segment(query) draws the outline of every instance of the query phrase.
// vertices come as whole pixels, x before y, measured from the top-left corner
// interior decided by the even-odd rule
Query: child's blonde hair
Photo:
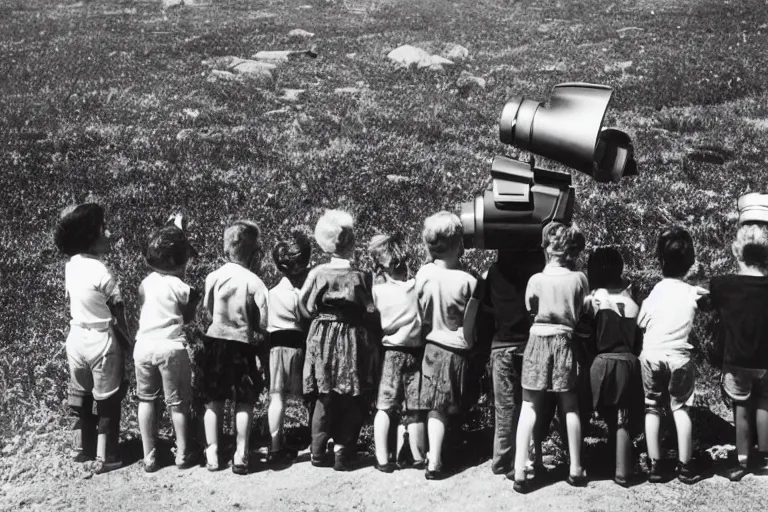
[[[322,250],[327,253],[338,254],[343,254],[353,248],[355,242],[354,229],[354,220],[350,214],[341,210],[326,210],[324,214],[320,217],[316,225],[314,233],[315,239]]]
[[[224,251],[230,261],[239,263],[248,266],[252,263],[254,256],[261,252],[260,229],[256,223],[248,220],[239,220],[227,227],[224,233]]]
[[[427,246],[430,256],[437,259],[444,257],[451,251],[462,245],[463,229],[461,221],[457,215],[447,211],[441,211],[426,218],[424,222],[424,228],[422,234],[423,241]]]
[[[764,273],[768,272],[768,224],[750,224],[742,225],[737,232],[736,239],[732,245],[732,252],[739,262],[743,262],[746,265],[759,268]]]
[[[408,250],[402,235],[398,233],[390,235],[381,234],[373,236],[368,245],[368,249],[377,271],[382,272],[392,270],[398,272],[407,271],[407,261],[409,257]]]
[[[544,228],[542,234],[542,247],[550,256],[567,265],[573,265],[585,247],[585,239],[583,235],[576,225],[567,226],[559,222],[553,222],[547,224]]]

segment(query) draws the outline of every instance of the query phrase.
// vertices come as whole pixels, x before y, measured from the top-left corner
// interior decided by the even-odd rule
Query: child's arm
[[[709,290],[698,286],[694,287],[695,295],[695,299],[698,309],[705,312],[713,310],[712,302]]]
[[[115,320],[115,324],[113,328],[117,342],[126,353],[131,353],[133,344],[130,336],[128,333],[127,321],[125,315],[125,310],[123,301],[110,298],[107,303],[112,315]]]
[[[481,305],[481,301],[485,292],[485,281],[481,278],[478,280],[474,280],[469,285],[469,299],[465,308],[463,323],[463,334],[466,341],[470,347],[474,347],[476,339],[476,323]]]
[[[536,293],[537,275],[533,275],[530,279],[526,288],[525,301],[526,309],[528,310],[531,324],[533,324],[538,313],[539,307],[539,299]]]

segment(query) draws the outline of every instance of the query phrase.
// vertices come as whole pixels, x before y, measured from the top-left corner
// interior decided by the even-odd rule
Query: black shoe
[[[567,483],[573,487],[586,487],[588,482],[586,474],[578,475],[569,475],[566,480]]]
[[[94,460],[95,459],[95,455],[87,453],[87,452],[80,450],[74,455],[73,460],[74,462],[78,463],[82,463]]]
[[[515,472],[510,472],[507,476],[507,478],[513,480],[513,490],[520,494],[526,494],[532,492],[534,489],[531,480],[526,479],[520,480],[515,479],[513,473]]]
[[[374,466],[376,468],[375,469],[381,472],[386,473],[393,473],[397,467],[395,463],[391,462],[388,462],[384,464],[379,464],[377,460]]]
[[[440,480],[444,479],[448,476],[447,472],[443,470],[442,466],[438,466],[435,470],[431,470],[427,467],[425,474],[425,478],[428,480]]]
[[[346,448],[340,450],[335,453],[335,458],[333,466],[334,471],[346,472],[353,470],[353,456],[349,454]]]
[[[511,471],[511,469],[509,468],[504,468],[492,467],[492,473],[495,475],[505,475]]]
[[[310,459],[312,466],[316,467],[327,468],[334,466],[333,453],[326,453],[321,455],[317,455],[312,454]]]
[[[681,483],[688,484],[693,484],[696,480],[696,476],[692,468],[690,463],[686,464],[678,461],[677,470],[678,475],[678,479]]]
[[[630,486],[630,479],[631,478],[622,476],[616,475],[615,474],[613,481],[618,485],[625,488],[629,488]]]
[[[414,461],[412,465],[410,466],[414,469],[421,470],[426,470],[427,466],[427,464],[426,459],[421,459],[423,460]]]
[[[750,469],[746,466],[739,464],[732,468],[727,471],[726,476],[731,482],[737,482],[743,479],[746,475],[750,473]]]
[[[661,461],[654,459],[648,459],[648,482],[653,483],[659,483],[663,482],[663,475],[660,469],[659,462]]]
[[[286,465],[292,463],[296,456],[296,453],[291,450],[287,449],[281,449],[281,450],[268,452],[266,459],[266,463],[269,465],[276,466]]]

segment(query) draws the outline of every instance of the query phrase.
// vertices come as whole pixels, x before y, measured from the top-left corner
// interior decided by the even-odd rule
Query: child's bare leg
[[[756,434],[759,451],[764,454],[768,454],[768,399],[761,399],[758,403],[756,413]]]
[[[683,407],[673,412],[673,416],[677,432],[678,444],[678,455],[679,461],[685,464],[689,463],[692,457],[692,424],[688,412],[687,407]],[[747,421],[747,429],[749,424]]]
[[[422,416],[420,415],[417,420],[412,422],[407,425],[407,430],[409,434],[409,442],[411,450],[415,463],[423,461],[426,449],[425,428],[425,424]]]
[[[249,447],[249,439],[252,425],[253,415],[253,405],[245,403],[236,403],[235,427],[236,431],[236,449],[233,460],[236,465],[244,464],[248,461]]]
[[[576,392],[559,393],[559,403],[566,417],[566,426],[570,460],[570,474],[573,476],[582,476],[584,473],[581,463],[581,446],[582,442],[581,421],[579,416],[578,399]]]
[[[427,427],[429,443],[428,465],[428,469],[433,471],[439,468],[442,463],[441,454],[442,456],[442,447],[446,429],[447,417],[442,413],[438,411],[430,411],[428,414],[428,420]]]
[[[140,400],[138,407],[138,421],[142,439],[143,453],[145,458],[155,449],[156,428],[157,422],[155,401],[150,401]]]
[[[374,431],[375,453],[378,464],[382,465],[387,464],[389,460],[388,441],[390,425],[390,418],[388,412],[383,410],[378,410],[374,419]],[[399,434],[398,437],[398,447],[403,444]]]
[[[396,457],[400,454],[405,444],[405,438],[407,431],[406,427],[402,422],[397,425],[396,434],[396,446],[395,451]]]
[[[658,460],[661,458],[660,435],[660,427],[661,419],[659,413],[648,411],[645,416],[645,429],[648,457],[652,460]]]
[[[176,439],[176,463],[179,464],[185,462],[188,455],[188,435],[189,413],[187,404],[178,404],[170,407],[171,418],[174,428]]]
[[[219,440],[220,420],[223,414],[224,402],[216,401],[206,403],[206,410],[204,416],[204,423],[206,442],[207,446],[206,455],[209,464],[213,464],[218,466],[218,446]],[[215,456],[215,460],[210,459]]]
[[[282,393],[272,393],[270,396],[270,401],[268,409],[268,420],[271,438],[271,446],[270,451],[275,452],[280,451],[283,447],[284,416],[285,410],[284,401]]]
[[[736,435],[736,443],[739,465],[746,465],[751,447],[750,422],[750,412],[746,404],[738,404],[734,403],[733,408],[733,412]]]
[[[531,391],[525,390],[524,394],[528,395],[524,399],[521,409],[516,435],[516,446],[514,472],[514,479],[517,481],[525,480],[525,471],[529,457],[529,448],[537,416],[538,411],[536,406],[541,404],[543,392]]]

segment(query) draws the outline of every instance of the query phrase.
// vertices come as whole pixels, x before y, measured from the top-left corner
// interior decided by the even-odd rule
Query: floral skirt
[[[313,320],[308,333],[303,375],[304,376],[304,394],[327,394],[332,392],[356,396],[372,390],[375,386],[379,365],[378,346],[372,342],[372,338],[364,327],[337,320],[319,317]]]

